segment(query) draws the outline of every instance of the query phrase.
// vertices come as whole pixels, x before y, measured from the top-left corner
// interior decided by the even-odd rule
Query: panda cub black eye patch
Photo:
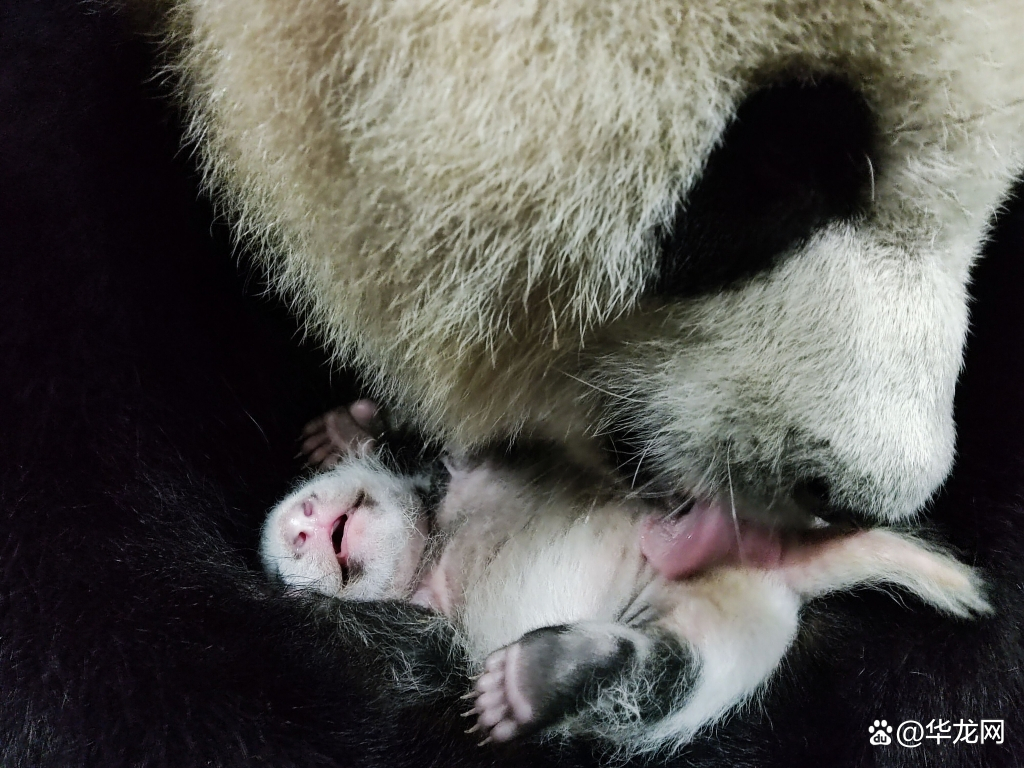
[[[825,78],[814,83],[798,81],[770,86],[754,93],[743,102],[706,165],[704,173],[685,200],[662,238],[660,271],[655,291],[663,296],[686,297],[717,290],[771,268],[783,254],[800,244],[828,221],[856,217],[870,200],[872,175],[878,166],[872,158],[875,132],[871,111],[863,97],[845,82]]]

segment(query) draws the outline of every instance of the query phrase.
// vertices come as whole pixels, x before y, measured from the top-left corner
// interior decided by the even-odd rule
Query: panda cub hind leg
[[[619,685],[644,677],[649,683],[647,701],[633,699],[641,717],[655,719],[661,716],[665,701],[676,698],[675,691],[660,691],[658,682],[667,682],[672,689],[687,688],[694,675],[693,659],[682,646],[668,635],[612,622],[585,622],[543,627],[524,634],[519,640],[490,654],[472,692],[466,697],[474,699],[474,706],[466,715],[476,715],[477,722],[468,732],[482,732],[488,741],[504,742],[534,733],[581,713]]]

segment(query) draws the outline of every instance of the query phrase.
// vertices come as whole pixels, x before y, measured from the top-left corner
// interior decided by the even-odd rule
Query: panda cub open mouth
[[[343,585],[348,583],[350,575],[348,543],[345,537],[345,529],[348,518],[348,514],[343,514],[333,523],[331,537],[334,552],[341,570],[342,580]]]

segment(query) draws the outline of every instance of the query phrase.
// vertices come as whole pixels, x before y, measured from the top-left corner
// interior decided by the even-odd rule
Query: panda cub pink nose
[[[330,509],[315,498],[306,498],[300,503],[294,505],[281,519],[279,523],[282,538],[294,554],[298,555],[309,550],[330,549],[337,555],[342,545],[345,523],[349,514]]]

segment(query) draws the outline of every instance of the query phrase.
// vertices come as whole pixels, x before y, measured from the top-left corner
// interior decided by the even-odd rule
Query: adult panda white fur
[[[994,213],[1021,167],[1024,55],[1018,40],[1024,12],[1016,2],[802,3],[561,2],[548,4],[435,2],[364,3],[197,0],[177,4],[178,41],[198,138],[211,179],[237,214],[241,232],[261,244],[272,278],[337,354],[373,376],[374,390],[434,436],[465,446],[525,434],[572,442],[612,430],[628,436],[633,452],[666,490],[717,492],[730,474],[762,507],[806,484],[830,504],[876,520],[896,521],[916,515],[948,472],[953,456],[952,396],[967,324],[966,278]]]

